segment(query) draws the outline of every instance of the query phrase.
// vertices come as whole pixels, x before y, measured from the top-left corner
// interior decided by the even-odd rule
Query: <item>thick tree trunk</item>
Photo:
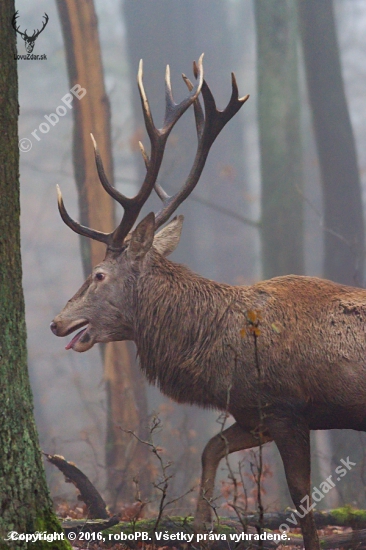
[[[364,282],[364,255],[365,251],[364,226],[361,193],[354,138],[347,106],[342,76],[333,10],[332,0],[298,0],[299,14],[309,96],[322,179],[324,203],[324,232],[325,243],[324,276],[340,283],[363,286]]]
[[[324,276],[340,283],[364,286],[364,258],[365,250],[363,210],[355,144],[344,90],[332,0],[298,0],[299,16],[310,104],[322,180],[324,211]],[[361,466],[364,459],[363,450],[353,432],[335,431],[330,432],[329,438],[332,443],[333,456],[325,456],[329,460],[343,456],[352,449],[352,459]],[[363,488],[357,491],[359,477],[363,475],[363,466],[354,469],[351,476],[347,477],[346,486],[342,491],[344,502],[353,502],[356,498],[359,505],[364,506],[365,498]]]
[[[303,209],[301,193],[302,181],[300,121],[300,105],[298,79],[297,46],[297,26],[296,5],[294,0],[279,0],[272,2],[265,0],[258,0],[254,3],[257,35],[258,111],[261,164],[262,198],[262,244],[263,274],[265,278],[291,273],[304,274],[303,229]]]
[[[64,35],[70,86],[80,85],[87,93],[80,101],[74,100],[74,135],[73,146],[75,175],[79,198],[81,224],[110,233],[115,228],[114,211],[114,204],[110,196],[105,192],[98,179],[90,133],[93,133],[98,145],[108,179],[113,185],[113,171],[109,101],[105,91],[103,71],[96,16],[93,1],[89,0],[81,3],[76,0],[57,1]],[[138,474],[144,494],[149,494],[151,485],[147,465],[149,458],[148,451],[120,429],[133,430],[144,439],[145,434],[141,431],[146,423],[147,409],[144,380],[139,370],[135,365],[126,342],[112,342],[105,347],[104,360],[104,374],[107,396],[107,437],[106,446],[107,484],[113,506],[122,498],[124,502],[134,500],[134,486],[131,479]],[[81,237],[82,258],[85,275],[89,274],[92,268],[104,258],[105,248],[101,243]]]
[[[0,548],[9,547],[3,540],[11,530],[20,534],[42,531],[62,533],[53,511],[47,488],[33,415],[33,400],[30,387],[27,368],[26,334],[20,247],[19,156],[17,127],[18,113],[18,95],[17,66],[13,56],[16,52],[15,34],[10,23],[16,10],[13,0],[4,0],[0,5],[0,67],[0,204],[0,395],[1,411],[0,434]],[[52,548],[59,549],[71,548],[67,541],[54,541]],[[23,540],[8,545],[22,550],[28,546]],[[37,548],[49,549],[50,543],[46,541],[37,541]]]

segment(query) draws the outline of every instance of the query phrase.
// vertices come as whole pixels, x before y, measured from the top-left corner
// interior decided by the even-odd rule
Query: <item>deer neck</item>
[[[223,342],[227,333],[231,303],[236,300],[235,287],[216,283],[195,274],[183,266],[156,255],[153,264],[146,274],[142,275],[137,286],[136,298],[137,324],[135,330],[135,338],[141,367],[150,382],[158,385],[164,393],[179,402],[194,403],[204,406],[221,408],[225,406],[226,392],[223,380],[229,380],[231,367],[227,357],[222,357],[229,352]],[[217,367],[220,363],[220,372],[218,376]]]

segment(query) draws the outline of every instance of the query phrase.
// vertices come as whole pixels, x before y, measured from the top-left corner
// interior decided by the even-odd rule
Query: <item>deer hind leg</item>
[[[194,530],[199,531],[206,530],[211,528],[212,518],[212,503],[216,473],[220,460],[229,454],[237,451],[258,446],[258,437],[240,427],[236,422],[234,424],[222,432],[211,438],[205,447],[202,456],[202,474],[199,493],[194,523]],[[270,441],[272,438],[264,436],[264,442]]]
[[[266,424],[273,439],[278,447],[284,466],[287,481],[290,493],[298,514],[293,515],[299,522],[303,533],[304,545],[306,550],[320,550],[319,541],[312,510],[310,510],[311,505],[310,472],[310,433],[307,424],[300,418],[289,414],[289,417],[274,415],[269,415],[266,420]]]

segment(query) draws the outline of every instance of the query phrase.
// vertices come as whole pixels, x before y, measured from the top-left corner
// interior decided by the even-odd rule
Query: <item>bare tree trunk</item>
[[[333,10],[332,0],[299,0],[298,4],[299,8],[300,24],[309,96],[322,179],[324,203],[325,248],[324,275],[337,282],[362,286],[364,282],[364,256],[365,250],[364,225],[360,184],[355,145],[344,89]]]
[[[303,209],[301,193],[302,181],[299,84],[298,83],[297,26],[296,4],[294,0],[278,0],[272,3],[265,0],[258,0],[254,3],[257,33],[258,79],[258,108],[262,185],[262,253],[264,278],[291,273],[304,274],[303,225]]]
[[[2,30],[0,37],[0,96],[1,100],[0,119],[0,268],[0,393],[1,411],[0,436],[0,548],[12,546],[24,550],[29,544],[19,539],[16,543],[3,542],[10,532],[21,534],[47,531],[62,534],[61,528],[53,512],[45,477],[38,441],[38,436],[33,416],[33,401],[27,369],[26,333],[20,245],[19,158],[17,123],[18,119],[18,91],[17,66],[14,56],[17,52],[14,32],[11,23],[15,10],[14,0],[4,0],[0,5],[0,26]],[[54,549],[71,549],[67,540],[53,541]],[[50,542],[39,540],[36,548],[44,549],[49,548]]]
[[[113,201],[100,184],[95,166],[93,149],[89,133],[92,131],[97,141],[108,179],[113,185],[113,171],[109,101],[105,91],[101,56],[96,17],[93,1],[57,0],[64,35],[70,86],[80,85],[88,93],[79,101],[74,102],[74,134],[73,147],[75,174],[79,197],[80,215],[82,224],[110,233],[115,227]],[[144,380],[139,369],[135,367],[128,344],[124,342],[114,342],[106,345],[104,356],[104,377],[106,385],[108,411],[106,451],[108,487],[113,506],[134,499],[134,490],[133,477],[139,477],[141,487],[147,495],[150,490],[148,460],[148,451],[120,429],[133,430],[143,438],[143,429],[147,416],[147,407]],[[81,237],[81,246],[84,271],[89,275],[90,269],[104,258],[104,247],[101,243]]]

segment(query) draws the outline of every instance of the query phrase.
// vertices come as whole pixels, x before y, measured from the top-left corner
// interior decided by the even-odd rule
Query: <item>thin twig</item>
[[[148,446],[157,459],[159,463],[162,476],[161,480],[153,484],[154,488],[161,493],[157,517],[153,528],[153,532],[156,532],[162,519],[164,512],[168,506],[175,503],[186,496],[194,490],[194,487],[190,488],[183,494],[178,497],[173,498],[169,500],[167,499],[170,480],[174,477],[174,474],[169,474],[168,471],[171,467],[173,463],[171,461],[165,462],[161,454],[162,449],[154,443],[154,434],[161,426],[161,420],[156,416],[154,416],[151,423],[149,432],[150,436],[150,441],[144,440],[131,430],[122,430],[126,433],[129,433],[141,443]]]
[[[263,445],[264,417],[262,399],[261,397],[262,393],[262,375],[260,365],[258,347],[258,338],[260,334],[259,326],[260,316],[258,312],[250,312],[255,313],[254,318],[252,314],[248,318],[248,322],[249,322],[254,341],[255,360],[255,364],[257,372],[258,382],[257,400],[259,417],[259,425],[258,429],[259,449],[258,460],[256,464],[256,473],[252,472],[256,482],[257,492],[257,503],[259,515],[259,519],[257,527],[258,535],[260,536],[263,530],[264,522],[264,511],[262,499],[262,493],[261,489],[263,472]],[[258,546],[259,550],[263,548],[263,541],[261,539]]]

